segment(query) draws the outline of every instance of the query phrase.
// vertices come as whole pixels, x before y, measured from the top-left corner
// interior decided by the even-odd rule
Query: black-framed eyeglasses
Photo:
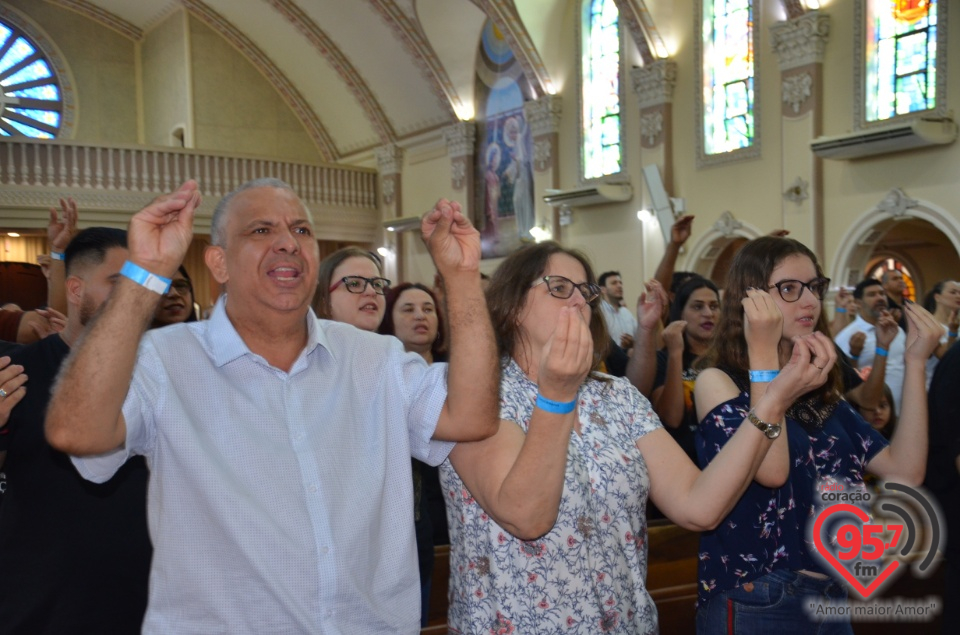
[[[786,302],[795,302],[799,300],[805,287],[818,299],[822,301],[831,281],[830,278],[820,278],[816,278],[806,283],[796,280],[782,280],[768,287],[770,289],[776,287],[782,299]]]
[[[175,291],[181,295],[189,295],[191,291],[191,285],[187,280],[183,279],[172,280],[170,287],[170,291]]]
[[[349,292],[355,294],[362,294],[366,290],[368,283],[377,295],[384,295],[390,286],[391,281],[385,278],[376,277],[374,278],[367,278],[360,276],[345,276],[339,280],[328,289],[332,292],[342,285]]]
[[[575,283],[567,278],[562,276],[545,276],[530,286],[531,288],[543,283],[547,284],[548,293],[552,296],[559,299],[569,299],[573,294],[575,289],[579,289],[582,296],[587,303],[591,302],[600,296],[600,288],[598,285],[586,282],[580,283]]]

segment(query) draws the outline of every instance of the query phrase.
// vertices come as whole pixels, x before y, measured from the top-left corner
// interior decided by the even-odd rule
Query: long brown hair
[[[318,286],[313,301],[313,308],[318,317],[325,319],[331,319],[330,285],[331,286],[333,273],[339,265],[350,258],[356,257],[369,259],[376,265],[379,275],[383,275],[381,262],[370,252],[354,246],[350,246],[335,251],[321,262],[318,271]]]
[[[519,321],[529,289],[544,273],[550,257],[556,254],[564,254],[576,259],[584,268],[588,283],[596,284],[596,277],[588,259],[581,251],[565,248],[552,240],[523,247],[506,258],[493,275],[486,294],[500,357],[505,358],[513,355],[522,338]],[[609,336],[596,300],[589,304],[592,308],[589,326],[594,346],[592,370],[596,371],[607,355]]]
[[[746,296],[746,290],[751,287],[767,290],[771,273],[787,256],[798,255],[808,257],[814,265],[818,277],[823,277],[823,271],[814,253],[803,244],[793,239],[782,237],[765,236],[752,240],[744,245],[736,255],[728,272],[718,326],[714,338],[714,348],[703,358],[702,367],[716,366],[745,380],[750,369],[747,346],[745,338],[742,301]],[[809,393],[804,397],[817,397],[829,404],[837,402],[843,392],[842,374],[839,365],[834,364],[824,385]],[[826,335],[830,333],[822,303],[815,329]],[[769,289],[769,293],[777,293],[776,289]]]

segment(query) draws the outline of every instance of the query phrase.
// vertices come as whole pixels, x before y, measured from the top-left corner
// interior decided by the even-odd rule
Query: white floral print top
[[[657,633],[657,610],[646,589],[647,557],[646,503],[650,487],[647,467],[634,441],[661,426],[648,401],[625,379],[604,376],[606,381],[589,378],[579,390],[578,405],[581,433],[571,432],[564,486],[557,523],[549,533],[534,541],[518,540],[497,524],[480,508],[447,460],[441,466],[441,482],[446,499],[451,548],[449,627],[451,633],[518,635],[558,633],[584,634],[607,633]],[[538,390],[512,359],[503,366],[500,418],[517,423],[526,432]]]

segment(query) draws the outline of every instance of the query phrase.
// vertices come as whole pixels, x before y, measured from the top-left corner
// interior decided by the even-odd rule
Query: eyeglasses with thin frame
[[[368,283],[377,295],[384,295],[390,286],[391,281],[385,278],[376,277],[374,278],[367,278],[360,276],[345,276],[339,280],[328,289],[332,292],[342,285],[348,292],[355,294],[362,294],[366,290]]]
[[[831,281],[829,278],[820,277],[805,283],[798,280],[783,280],[769,286],[768,289],[776,287],[782,299],[786,302],[792,303],[798,301],[802,295],[804,288],[807,288],[818,300],[822,301]]]
[[[184,279],[178,279],[171,282],[170,291],[175,291],[181,295],[189,295],[191,291],[191,287],[189,282]]]
[[[530,287],[535,287],[542,283],[546,283],[549,295],[559,299],[569,299],[573,294],[575,289],[579,289],[582,296],[588,304],[600,296],[600,288],[598,285],[586,282],[580,283],[575,283],[566,277],[560,276],[544,276]]]

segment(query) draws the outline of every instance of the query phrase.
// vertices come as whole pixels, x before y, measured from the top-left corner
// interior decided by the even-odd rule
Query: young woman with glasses
[[[849,622],[817,622],[805,609],[812,604],[834,604],[847,598],[845,590],[829,576],[829,567],[815,557],[806,531],[819,510],[814,490],[826,483],[848,492],[862,485],[865,471],[912,486],[923,480],[927,446],[927,416],[923,365],[939,339],[939,327],[925,310],[909,303],[906,310],[910,324],[901,426],[889,444],[842,397],[841,374],[821,304],[829,284],[814,254],[798,241],[780,237],[761,237],[746,244],[737,254],[730,269],[714,345],[694,388],[699,421],[696,442],[700,462],[709,469],[722,458],[745,415],[782,430],[777,442],[785,452],[771,450],[745,493],[716,529],[702,533],[699,563],[697,633],[852,633]],[[809,383],[798,390],[789,368],[799,362]],[[774,413],[760,407],[771,395],[785,395],[777,401],[788,406]],[[752,317],[761,304],[774,319],[758,325]]]
[[[376,331],[384,317],[385,305],[384,296],[391,282],[382,276],[381,262],[371,253],[356,247],[347,247],[334,252],[320,263],[318,288],[312,305],[318,317],[350,324],[362,330]]]
[[[733,427],[738,431],[710,467],[701,472],[661,426],[646,399],[625,379],[596,373],[609,339],[596,301],[600,293],[593,270],[584,255],[549,241],[521,248],[506,259],[494,275],[486,296],[502,361],[501,424],[497,435],[481,442],[458,444],[441,467],[451,538],[449,627],[454,633],[653,633],[658,629],[656,607],[646,589],[647,551],[647,497],[678,524],[693,530],[711,529],[727,514],[752,479],[765,454],[775,443],[744,416]],[[784,410],[794,395],[773,392],[756,405],[757,415],[773,421]],[[782,371],[797,388],[811,383],[802,363],[811,356],[805,346],[806,355]],[[649,313],[654,323],[661,316],[659,300]],[[785,453],[781,461],[786,478]]]

